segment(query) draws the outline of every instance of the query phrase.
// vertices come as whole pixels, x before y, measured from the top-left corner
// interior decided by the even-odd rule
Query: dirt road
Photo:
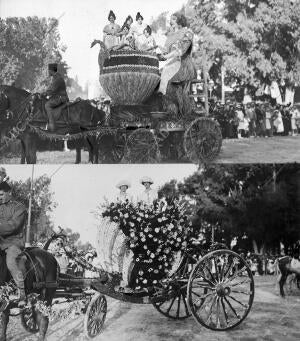
[[[150,305],[141,306],[124,303],[113,300],[108,301],[109,309],[103,333],[93,340],[98,341],[133,341],[137,340],[150,341],[169,341],[173,340],[184,341],[226,341],[235,340],[252,341],[256,340],[275,341],[287,341],[300,340],[300,292],[295,291],[285,299],[281,299],[275,292],[274,277],[256,277],[256,290],[254,303],[251,312],[244,322],[234,330],[226,332],[213,332],[197,325],[192,317],[182,321],[176,321],[170,320],[161,315]],[[72,320],[52,323],[48,332],[48,341],[82,341],[87,340],[83,333],[83,316]],[[8,341],[29,341],[36,339],[23,330],[18,319],[14,317],[10,324]]]

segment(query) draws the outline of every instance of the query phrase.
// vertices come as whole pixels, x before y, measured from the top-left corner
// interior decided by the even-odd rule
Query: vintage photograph
[[[129,1],[79,0],[0,0],[1,21],[0,82],[0,162],[4,164],[29,163],[174,163],[192,162],[197,164],[212,161],[220,163],[273,163],[300,162],[299,149],[300,102],[299,67],[299,36],[300,1],[216,0]]]
[[[297,341],[300,337],[300,0],[50,0],[0,0],[0,341],[137,341],[242,341]]]
[[[245,340],[251,335],[252,340],[299,340],[300,294],[299,287],[300,265],[299,255],[300,249],[300,167],[296,164],[217,165],[200,168],[193,165],[177,165],[110,165],[88,166],[55,165],[19,166],[6,165],[0,168],[0,213],[1,285],[0,290],[1,340],[125,340]]]

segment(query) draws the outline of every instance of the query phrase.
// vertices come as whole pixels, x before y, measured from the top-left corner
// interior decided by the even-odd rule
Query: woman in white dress
[[[120,190],[116,197],[116,201],[119,202],[124,203],[127,201],[132,202],[133,200],[132,196],[126,191],[131,187],[131,186],[130,182],[126,180],[122,180],[115,186]]]
[[[110,48],[119,44],[119,35],[118,37],[121,28],[120,27],[119,25],[115,23],[116,17],[113,11],[110,11],[108,16],[109,24],[104,27],[103,32],[103,42],[108,50]]]
[[[145,40],[144,31],[147,26],[147,25],[143,23],[144,18],[142,16],[139,11],[136,16],[136,22],[135,24],[131,26],[131,32],[134,36],[136,44],[136,48],[140,50],[141,44],[142,46]]]
[[[152,35],[152,30],[150,26],[148,24],[147,26],[144,30],[144,34],[145,38],[144,42],[141,45],[140,43],[139,49],[143,51],[147,51],[151,52],[155,50],[157,48],[157,44],[156,44],[155,40]]]
[[[158,195],[157,191],[151,188],[151,186],[154,182],[151,177],[145,176],[142,178],[141,178],[140,182],[145,188],[143,192],[140,195],[138,199],[139,202],[142,202],[147,205],[152,205],[155,200],[158,199]]]

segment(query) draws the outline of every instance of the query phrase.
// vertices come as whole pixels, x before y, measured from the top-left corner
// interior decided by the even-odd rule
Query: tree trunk
[[[224,82],[225,76],[225,67],[223,66],[221,66],[221,103],[224,104],[225,104],[225,80]]]

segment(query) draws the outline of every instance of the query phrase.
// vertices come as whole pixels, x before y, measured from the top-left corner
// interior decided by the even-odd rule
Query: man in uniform
[[[26,297],[24,283],[24,275],[19,265],[20,257],[25,246],[24,235],[24,226],[26,218],[26,209],[24,205],[14,200],[11,196],[11,188],[7,182],[3,181],[0,184],[0,249],[6,253],[6,258],[7,266],[18,288],[18,297],[16,298],[19,302],[19,306],[25,306]]]
[[[51,83],[48,89],[46,90],[45,95],[49,97],[48,101],[46,102],[45,107],[48,116],[49,124],[49,130],[53,132],[55,129],[55,115],[57,112],[56,108],[62,104],[68,102],[68,97],[66,89],[66,85],[64,80],[61,74],[57,72],[57,64],[49,64],[48,66],[49,74],[52,79]]]

